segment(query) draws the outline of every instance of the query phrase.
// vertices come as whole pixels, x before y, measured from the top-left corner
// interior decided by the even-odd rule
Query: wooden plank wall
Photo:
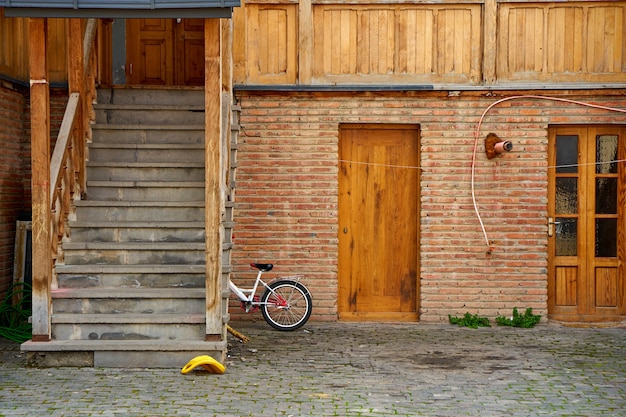
[[[4,9],[0,7],[0,74],[28,83],[29,77],[28,18],[8,18],[4,16]],[[53,83],[57,82],[61,83],[67,81],[67,67],[65,25],[64,19],[48,19],[48,67],[49,81]]]
[[[248,0],[244,7],[234,10],[234,75],[236,84],[348,84],[361,83],[440,84],[445,83],[479,85],[499,83],[540,82],[565,83],[626,82],[626,1],[605,2],[593,1],[562,2],[491,0],[436,0],[420,3],[411,3],[382,1],[374,3],[342,2],[331,0]]]

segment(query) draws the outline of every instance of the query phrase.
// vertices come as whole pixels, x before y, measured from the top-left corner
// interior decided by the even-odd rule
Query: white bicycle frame
[[[253,287],[252,289],[244,289],[239,287],[230,280],[228,282],[229,288],[237,297],[241,302],[246,303],[246,312],[249,312],[251,306],[259,306],[263,304],[269,304],[258,301],[253,300],[260,283],[265,289],[266,289],[275,294],[271,287],[260,278],[263,274],[264,270],[259,270]],[[296,276],[280,277],[273,281],[290,279],[299,282],[303,275],[298,275]],[[286,308],[282,306],[277,306],[277,308]]]
[[[253,301],[260,282],[265,289],[269,289],[269,287],[261,278],[263,271],[259,269],[253,288],[251,289],[244,289],[240,288],[229,279],[228,285],[232,293],[233,293],[238,297],[240,301],[251,304],[249,305],[260,305],[263,303],[256,301],[258,302]]]

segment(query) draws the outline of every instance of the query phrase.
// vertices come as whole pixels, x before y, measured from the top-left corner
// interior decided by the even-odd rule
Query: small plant
[[[488,318],[484,317],[481,317],[476,314],[472,316],[468,311],[462,318],[454,317],[449,315],[450,324],[462,326],[477,329],[475,328],[482,327],[491,327]]]
[[[499,316],[495,319],[498,325],[515,327],[526,328],[530,328],[535,326],[541,319],[541,315],[536,315],[532,314],[532,308],[527,308],[524,315],[519,314],[517,308],[514,308],[512,317]]]

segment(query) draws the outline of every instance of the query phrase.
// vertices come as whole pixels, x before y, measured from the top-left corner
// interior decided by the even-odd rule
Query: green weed
[[[472,315],[468,312],[461,318],[455,317],[449,315],[450,324],[462,326],[477,329],[475,328],[482,327],[491,327],[488,318],[484,317],[481,317],[476,314]]]
[[[498,325],[515,327],[526,328],[530,328],[535,326],[541,319],[541,315],[536,315],[532,314],[532,308],[527,308],[524,315],[520,315],[516,307],[514,308],[512,317],[499,316],[495,319]]]

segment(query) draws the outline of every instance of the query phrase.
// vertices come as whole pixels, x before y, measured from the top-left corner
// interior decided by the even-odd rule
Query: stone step
[[[183,202],[160,201],[102,201],[82,200],[75,203],[77,220],[88,219],[94,221],[112,221],[117,222],[124,221],[128,222],[133,221],[157,220],[161,222],[203,222],[205,217],[204,210],[204,202],[182,201]]]
[[[205,301],[205,292],[204,288],[163,288],[157,289],[151,288],[147,289],[139,288],[101,288],[81,289],[62,288],[51,292],[54,303],[54,315],[60,314],[89,315],[98,315],[111,314],[115,315],[132,314],[150,315],[165,314],[190,314],[203,315],[206,308]],[[85,319],[78,316],[74,322],[79,323]]]
[[[139,243],[129,242],[65,242],[63,246],[65,257],[65,264],[99,264],[132,265],[160,264],[165,265],[204,265],[206,261],[205,256],[205,244],[192,242]]]
[[[46,342],[27,342],[21,345],[22,350],[28,352],[41,352],[40,357],[33,357],[29,359],[30,364],[42,366],[89,366],[115,368],[172,368],[181,369],[188,361],[197,356],[209,355],[221,363],[225,363],[226,355],[227,341],[205,341],[203,336],[202,339],[185,340],[181,339],[175,340],[54,340]]]
[[[182,164],[177,162],[162,163],[126,162],[107,162],[89,161],[87,164],[87,176],[90,180],[133,181],[189,181],[193,182],[200,181],[204,181],[205,170],[204,169],[204,163],[193,163],[191,162]]]
[[[182,241],[193,242],[205,242],[204,222],[187,222],[179,221],[175,222],[141,221],[134,222],[106,221],[99,222],[95,221],[70,221],[71,240],[75,242],[84,242],[88,241],[95,242],[178,242]]]
[[[204,97],[205,93],[203,88],[166,89],[150,88],[151,89],[126,87],[124,88],[99,88],[97,91],[97,103],[102,104],[137,105],[143,104],[160,105],[193,106],[204,106]]]
[[[205,122],[204,106],[148,105],[119,105],[97,104],[94,107],[96,124],[107,124],[150,125],[158,124],[165,125],[200,124]]]
[[[199,163],[203,163],[204,159],[204,144],[182,144],[160,143],[155,144],[102,142],[102,141],[89,145],[89,159],[94,162],[98,161],[119,162],[170,162],[175,161],[183,163],[192,162]]]
[[[204,124],[198,125],[162,125],[158,124],[150,125],[125,125],[103,124],[94,124],[92,127],[93,134],[92,143],[129,143],[127,144],[140,143],[167,144],[167,143],[190,144],[204,144]]]
[[[52,338],[59,340],[146,340],[163,339],[167,340],[182,339],[200,339],[205,335],[206,329],[204,322],[205,318],[204,314],[194,315],[181,315],[177,314],[167,315],[144,314],[134,315],[60,315],[52,314]]]
[[[204,199],[205,190],[204,183],[196,181],[190,182],[138,181],[87,181],[87,199],[91,200],[128,201],[198,201]]]
[[[158,290],[167,289],[167,295],[173,290],[204,288],[206,278],[205,265],[186,265],[182,264],[162,265],[149,264],[139,265],[122,265],[87,264],[83,265],[56,265],[55,269],[57,276],[58,287],[64,290],[71,289],[90,289],[105,290],[111,287],[120,288],[123,293],[122,298],[129,289],[153,289]]]

